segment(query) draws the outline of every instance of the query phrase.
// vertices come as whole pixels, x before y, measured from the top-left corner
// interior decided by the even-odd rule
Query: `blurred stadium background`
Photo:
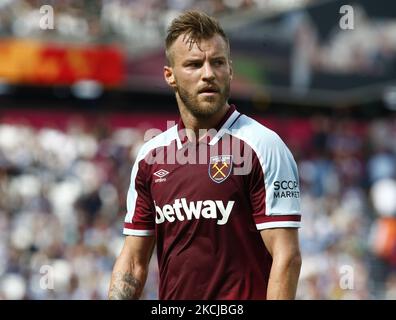
[[[123,243],[122,226],[131,167],[146,130],[150,128],[166,129],[167,120],[178,120],[177,109],[173,95],[166,87],[162,77],[163,41],[168,23],[181,11],[192,8],[201,9],[219,18],[231,40],[232,54],[236,76],[230,101],[242,111],[278,132],[291,149],[299,165],[302,194],[303,226],[300,233],[303,263],[297,297],[301,299],[396,299],[396,2],[362,0],[349,3],[354,10],[354,30],[342,30],[339,26],[341,1],[277,0],[120,0],[76,1],[0,0],[0,299],[105,299],[113,263]],[[157,269],[155,254],[150,265],[150,273],[143,299],[157,299]],[[41,5],[51,5],[54,11],[54,29],[41,30],[40,25],[45,12],[40,12]],[[53,290],[42,290],[43,280],[46,275],[53,275]]]

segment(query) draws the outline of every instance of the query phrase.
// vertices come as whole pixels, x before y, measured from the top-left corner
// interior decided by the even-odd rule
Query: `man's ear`
[[[171,88],[176,88],[176,83],[175,78],[174,76],[172,67],[166,66],[164,66],[164,76],[165,80]]]

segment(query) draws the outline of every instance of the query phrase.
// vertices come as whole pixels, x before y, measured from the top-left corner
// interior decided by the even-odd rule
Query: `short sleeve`
[[[132,170],[130,184],[127,196],[127,213],[125,219],[123,233],[125,235],[148,236],[153,235],[154,233],[155,226],[153,210],[153,204],[148,186],[147,173],[147,165],[144,161],[144,158],[138,156]]]
[[[249,185],[250,199],[253,210],[253,217],[258,230],[270,228],[289,227],[296,228],[300,227],[301,216],[300,211],[300,193],[298,172],[296,163],[290,151],[281,139],[274,132],[270,139],[266,139],[265,143],[255,146],[252,159],[252,170],[250,174]]]

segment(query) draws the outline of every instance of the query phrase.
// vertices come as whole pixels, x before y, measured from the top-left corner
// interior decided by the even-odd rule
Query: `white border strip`
[[[123,234],[126,235],[143,236],[150,236],[155,234],[154,230],[140,230],[130,229],[124,228],[123,230]]]
[[[240,114],[237,110],[234,110],[234,111],[229,117],[217,133],[212,139],[209,143],[209,145],[215,145],[228,130],[230,126],[236,119]]]
[[[274,221],[272,222],[268,222],[257,224],[256,225],[257,229],[260,230],[274,228],[300,228],[301,226],[301,222],[299,221]]]

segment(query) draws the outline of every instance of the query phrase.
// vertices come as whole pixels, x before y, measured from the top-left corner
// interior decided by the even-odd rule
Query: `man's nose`
[[[205,62],[203,66],[203,74],[202,76],[203,80],[207,81],[211,81],[215,79],[215,76],[212,67],[209,62]]]

